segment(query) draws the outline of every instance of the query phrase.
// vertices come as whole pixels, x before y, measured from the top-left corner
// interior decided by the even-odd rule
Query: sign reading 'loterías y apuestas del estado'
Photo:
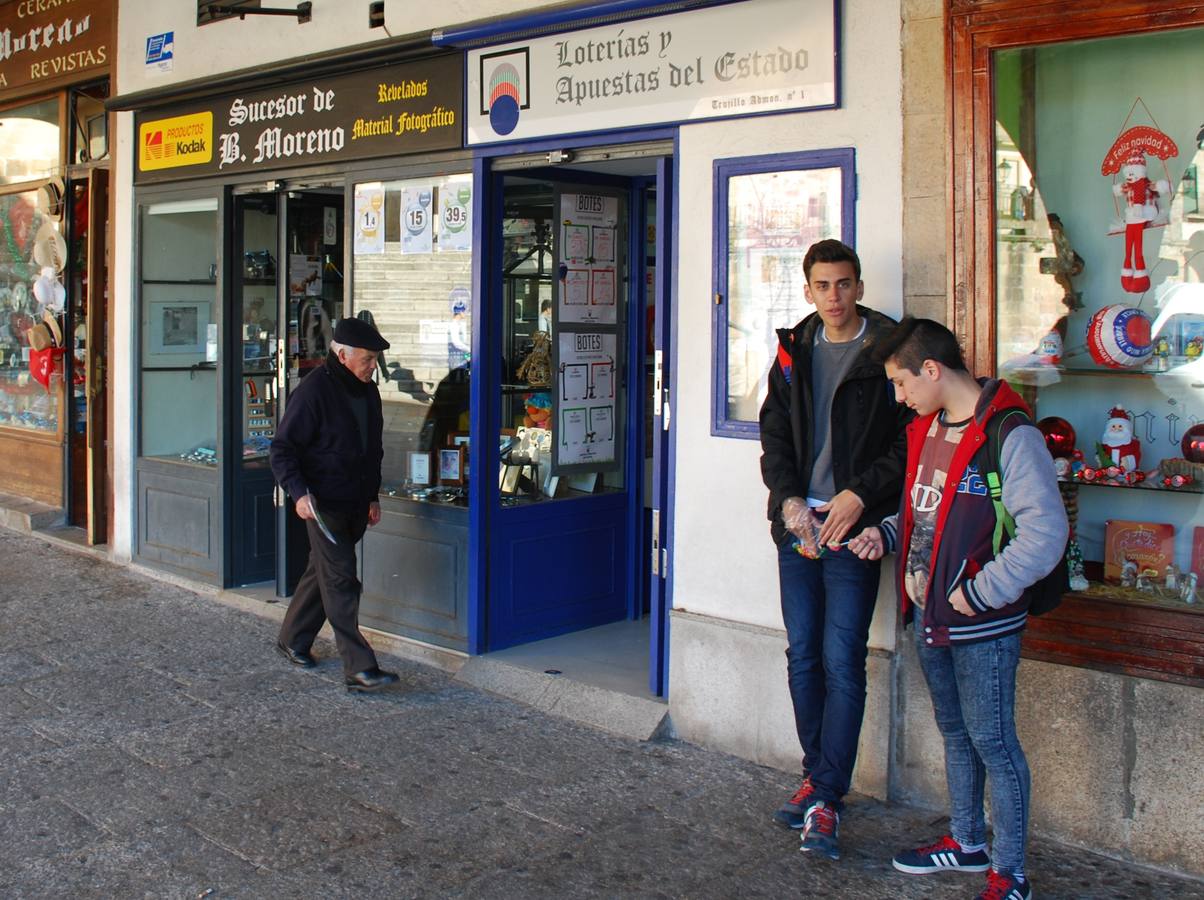
[[[781,111],[826,108],[838,104],[835,0],[760,0],[643,19],[472,51],[467,58],[467,131],[469,144]]]

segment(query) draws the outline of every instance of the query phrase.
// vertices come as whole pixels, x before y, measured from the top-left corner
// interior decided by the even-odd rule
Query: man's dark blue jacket
[[[383,455],[383,420],[380,396],[375,383],[361,382],[331,354],[323,365],[313,370],[290,395],[285,411],[271,444],[270,461],[274,476],[296,502],[308,492],[314,495],[321,508],[360,510],[378,499]],[[358,424],[352,409],[353,396],[366,400],[367,440],[361,441]]]

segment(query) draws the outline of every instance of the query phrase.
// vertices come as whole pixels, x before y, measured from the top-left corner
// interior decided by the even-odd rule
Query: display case
[[[1204,15],[1185,7],[1139,27],[1120,13],[1077,12],[1046,23],[1040,13],[1006,2],[954,3],[954,237],[952,321],[978,373],[1007,379],[1026,398],[1054,456],[1073,533],[1069,553],[1073,589],[1055,614],[1031,621],[1025,647],[1029,656],[1190,683],[1204,683],[1204,616],[1200,615],[1204,552],[1204,229],[1195,174],[1204,158],[1204,138],[1193,90],[1204,74]]]
[[[374,324],[391,346],[379,356],[379,382],[384,418],[384,450],[382,492],[385,496],[467,510],[469,473],[467,463],[471,377],[472,255],[472,179],[469,173],[438,173],[421,178],[356,184],[353,205],[352,313]],[[453,473],[452,456],[463,463]]]
[[[53,294],[64,292],[58,275],[66,261],[65,244],[61,238],[58,211],[50,209],[51,188],[15,192],[0,197],[0,227],[3,231],[3,241],[0,245],[0,426],[53,437],[61,434],[60,420],[64,397],[63,367],[64,342],[60,327],[64,302]],[[60,333],[53,346],[38,346],[31,342],[30,330],[43,321],[48,311],[57,320]]]

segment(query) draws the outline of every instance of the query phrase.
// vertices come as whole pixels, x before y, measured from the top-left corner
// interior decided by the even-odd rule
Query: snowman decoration
[[[1143,235],[1146,228],[1160,220],[1159,198],[1169,195],[1170,187],[1166,180],[1152,181],[1147,177],[1147,168],[1145,154],[1138,152],[1128,158],[1122,168],[1122,180],[1113,185],[1113,192],[1118,199],[1123,199],[1124,206],[1123,210],[1125,245],[1124,262],[1121,275],[1121,286],[1128,293],[1143,293],[1150,288],[1150,280],[1143,253]]]
[[[1125,250],[1121,276],[1121,287],[1128,293],[1144,294],[1151,286],[1150,274],[1144,259],[1143,240],[1147,229],[1165,226],[1168,222],[1168,209],[1171,198],[1170,173],[1165,161],[1180,154],[1177,145],[1169,135],[1159,129],[1149,109],[1138,96],[1129,112],[1121,131],[1111,145],[1101,164],[1101,175],[1112,178],[1112,190],[1115,206],[1115,217],[1108,225],[1108,234],[1124,235]],[[1139,105],[1152,124],[1128,126]],[[1147,162],[1152,157],[1161,168],[1161,177],[1154,181],[1148,175]]]
[[[1100,457],[1101,464],[1116,465],[1126,472],[1137,471],[1140,460],[1141,451],[1139,442],[1133,434],[1133,424],[1127,411],[1120,407],[1114,407],[1109,413],[1109,417],[1101,438]]]

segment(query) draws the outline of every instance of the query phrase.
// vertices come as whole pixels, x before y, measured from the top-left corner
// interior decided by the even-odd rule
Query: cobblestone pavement
[[[36,539],[0,530],[0,844],[0,897],[342,898],[466,897],[479,898],[683,897],[971,898],[981,888],[980,875],[956,874],[914,879],[893,872],[888,859],[897,847],[940,834],[944,823],[936,814],[854,798],[842,823],[843,858],[838,864],[798,853],[798,836],[770,823],[770,812],[796,786],[790,775],[673,740],[642,743],[614,737],[459,684],[439,669],[383,657],[403,675],[398,689],[376,697],[348,695],[331,645],[320,643],[321,666],[309,672],[295,670],[273,652],[274,621]],[[1204,898],[1204,886],[1046,842],[1033,842],[1030,869],[1038,898]]]

